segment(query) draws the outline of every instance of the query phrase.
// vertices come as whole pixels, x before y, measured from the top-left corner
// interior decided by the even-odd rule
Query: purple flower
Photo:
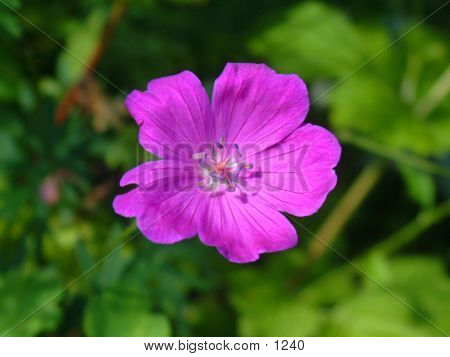
[[[127,172],[120,181],[120,186],[135,185],[132,190],[115,198],[113,205],[115,212],[126,217],[136,217],[138,227],[147,238],[155,243],[170,244],[197,235],[204,244],[217,247],[218,251],[232,262],[245,263],[257,260],[260,254],[288,249],[296,245],[298,240],[296,230],[280,211],[297,216],[307,216],[317,212],[336,183],[336,175],[333,169],[340,158],[340,145],[333,135],[321,127],[303,123],[309,108],[308,92],[304,83],[297,75],[281,75],[262,64],[239,64],[229,63],[214,84],[212,105],[199,79],[189,71],[151,81],[144,92],[135,90],[126,98],[126,106],[140,127],[139,136],[140,144],[161,160],[145,162]]]

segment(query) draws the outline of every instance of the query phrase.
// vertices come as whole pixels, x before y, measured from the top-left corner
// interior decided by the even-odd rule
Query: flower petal
[[[156,243],[167,244],[172,244],[184,239],[194,237],[197,233],[197,217],[196,215],[198,207],[202,205],[205,197],[195,189],[184,191],[179,191],[164,195],[164,199],[147,202],[142,214],[137,217],[137,225],[144,235],[150,240]]]
[[[246,200],[237,193],[228,193],[209,197],[199,214],[199,237],[202,242],[208,245],[217,247],[218,251],[230,261],[238,263],[247,263],[257,260],[261,253],[280,251],[291,248],[297,244],[297,234],[294,228],[282,214],[256,201]]]
[[[203,201],[204,197],[196,186],[197,180],[192,166],[186,165],[182,166],[178,161],[160,160],[162,161],[147,162],[127,172],[121,180],[121,185],[138,184],[138,187],[122,195],[118,195],[113,202],[114,209],[117,213],[126,217],[136,217],[138,227],[149,240],[157,243],[170,244],[196,235],[197,229],[196,209]]]
[[[194,179],[196,174],[193,162],[180,162],[176,160],[158,160],[146,162],[130,170],[123,175],[120,181],[120,186],[124,186],[132,184],[138,185],[141,190],[145,190],[146,192],[155,191],[159,192],[163,191],[181,189],[194,184]]]
[[[215,82],[212,101],[213,111],[216,122],[216,140],[223,140],[228,143],[237,144],[247,151],[253,151],[263,149],[277,143],[297,128],[303,121],[309,109],[308,93],[304,83],[296,74],[286,75],[278,74],[264,64],[242,64],[228,63],[222,73]]]
[[[191,158],[193,150],[198,146],[211,141],[214,131],[214,124],[208,96],[200,81],[192,72],[185,71],[175,75],[153,80],[148,85],[147,90],[143,92],[135,90],[127,96],[125,103],[128,110],[141,127],[139,135],[140,144],[148,151],[161,158],[170,159],[178,159]]]
[[[299,128],[280,143],[247,159],[255,167],[241,180],[245,189],[252,198],[277,209],[298,216],[307,216],[313,214],[321,207],[330,191],[335,187],[337,179],[334,168],[339,160],[341,152],[341,148],[336,138],[327,130],[319,126],[308,124]]]
[[[126,193],[116,196],[113,202],[113,207],[115,212],[125,217],[135,217],[139,215],[143,210],[145,206],[143,200],[142,202],[143,197],[140,193],[138,187]]]

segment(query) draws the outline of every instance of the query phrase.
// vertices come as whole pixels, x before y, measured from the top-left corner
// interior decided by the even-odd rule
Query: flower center
[[[229,146],[216,142],[211,149],[200,153],[193,154],[193,159],[197,160],[199,164],[199,170],[201,177],[201,181],[199,185],[201,188],[212,192],[222,186],[226,188],[226,190],[231,192],[235,190],[238,183],[239,176],[243,171],[251,169],[253,165],[247,163],[241,159],[241,153],[237,144]]]

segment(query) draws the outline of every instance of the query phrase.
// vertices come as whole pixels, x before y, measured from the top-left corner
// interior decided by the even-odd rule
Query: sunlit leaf
[[[271,62],[284,71],[292,71],[308,78],[315,76],[343,76],[350,72],[364,60],[363,42],[359,37],[356,30],[349,20],[343,13],[328,6],[316,2],[302,4],[290,9],[280,23],[263,32],[254,39],[251,44],[251,49],[257,54],[268,58]]]
[[[450,297],[450,281],[439,261],[424,257],[405,257],[389,260],[385,258],[374,256],[371,263],[364,266],[364,286],[356,294],[340,302],[335,308],[330,316],[330,335],[347,336],[442,336],[442,330],[447,331],[449,327],[447,316],[450,310],[448,304],[441,304],[440,301],[448,301]]]
[[[94,298],[90,300],[86,309],[83,322],[84,330],[88,336],[100,336],[139,337],[150,336],[157,337],[170,336],[170,326],[167,319],[164,315],[148,312],[148,304],[133,297],[126,299],[122,296],[111,293]]]
[[[23,268],[20,270],[13,270],[0,276],[0,333],[9,336],[35,336],[55,329],[60,320],[61,314],[60,308],[57,303],[64,296],[60,293],[62,288],[60,281],[55,270],[51,268],[39,270],[34,267]]]
[[[90,58],[92,56],[97,44],[106,18],[106,14],[103,10],[97,9],[90,14],[86,21],[82,21],[74,25],[71,29],[66,42],[64,51],[62,50],[57,63],[57,73],[60,80],[64,85],[69,86],[81,79],[81,75],[87,70],[87,66]]]
[[[401,173],[406,185],[409,196],[420,205],[423,207],[431,206],[435,200],[436,190],[435,183],[432,176],[430,174],[409,168],[410,167],[401,167]]]

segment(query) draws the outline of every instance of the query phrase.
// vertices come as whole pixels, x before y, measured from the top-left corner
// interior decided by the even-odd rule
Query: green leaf
[[[445,269],[439,261],[428,257],[404,257],[389,260],[381,256],[372,256],[370,260],[364,264],[363,269],[368,274],[364,278],[362,286],[357,293],[339,302],[335,307],[330,315],[328,335],[337,336],[443,336],[440,330],[449,331],[450,325],[448,318],[450,311],[449,305],[440,303],[444,301],[450,301],[450,279],[446,276]],[[436,329],[427,319],[440,328]]]
[[[241,270],[233,276],[233,289],[231,293],[231,300],[238,312],[238,328],[240,336],[272,336],[276,335],[291,336],[309,336],[318,334],[325,315],[319,305],[319,300],[314,300],[318,295],[304,287],[300,294],[287,290],[286,280],[279,278],[289,276],[294,266],[304,263],[305,259],[304,255],[293,249],[277,259],[270,261],[264,270],[249,269]],[[304,290],[309,292],[303,294]]]
[[[3,0],[8,6],[14,9],[16,9],[20,8],[22,4],[22,0]]]
[[[0,29],[3,28],[8,34],[14,38],[18,38],[22,32],[22,28],[20,18],[12,10],[18,10],[22,6],[21,1],[17,0],[2,0],[3,4],[1,4],[3,9],[0,13]]]
[[[82,75],[86,69],[87,62],[94,51],[101,34],[106,18],[106,12],[100,9],[96,9],[90,13],[89,17],[84,21],[77,23],[70,28],[70,32],[67,39],[65,48],[58,57],[57,68],[58,77],[65,86],[69,86],[80,80]]]
[[[437,144],[435,139],[437,130],[433,122],[424,120],[413,113],[411,109],[401,101],[395,88],[391,83],[380,77],[367,71],[361,71],[336,87],[330,94],[330,118],[334,127],[338,129],[350,129],[370,136],[380,143],[395,149],[402,150],[406,149],[422,155],[437,154],[446,148]]]
[[[265,57],[283,71],[293,71],[307,78],[315,76],[326,76],[339,77],[344,76],[365,60],[363,43],[359,37],[355,28],[343,13],[329,6],[318,3],[305,3],[290,9],[283,21],[263,32],[251,42],[250,47],[255,54]]]
[[[432,176],[425,172],[413,169],[409,167],[405,166],[401,166],[400,171],[406,185],[408,195],[416,202],[423,207],[429,207],[433,205],[435,201],[436,192],[436,188],[435,183]]]
[[[277,301],[264,301],[261,303],[257,303],[258,309],[247,307],[248,311],[242,310],[239,322],[239,331],[241,336],[273,336],[277,335],[282,336],[307,336],[316,335],[323,320],[324,316],[322,311],[313,305],[303,302],[299,299],[295,299],[286,301],[280,299]]]
[[[48,331],[54,330],[59,322],[61,316],[61,312],[58,303],[62,296],[60,293],[62,288],[56,270],[49,268],[38,270],[35,266],[30,268],[10,271],[0,276],[0,334],[7,334],[7,336],[35,336]]]
[[[396,289],[409,298],[414,307],[421,312],[440,328],[448,333],[450,332],[450,304],[445,302],[450,302],[450,279],[442,262],[436,259],[423,256],[412,256],[408,257],[402,257],[393,261],[392,266],[392,275],[395,276]],[[434,334],[440,336],[440,332],[434,329]],[[415,318],[422,321],[420,317],[416,316]]]
[[[87,336],[96,336],[105,337],[109,336],[120,337],[144,337],[148,336],[157,337],[161,337],[170,336],[170,327],[168,319],[163,314],[151,313],[148,309],[148,304],[140,297],[136,297],[132,299],[113,293],[105,293],[99,297],[95,297],[89,301],[84,315],[83,326]]]
[[[3,164],[15,162],[22,158],[21,150],[17,144],[8,132],[3,132],[3,130],[0,134],[0,160]]]
[[[0,52],[0,63],[2,64],[0,67],[0,101],[4,101],[13,102],[17,100],[20,94],[20,86],[24,81],[23,69],[19,65],[14,57],[12,57],[9,48],[6,48]]]
[[[328,334],[334,336],[423,336],[429,336],[435,334],[432,328],[423,324],[414,324],[415,319],[411,311],[390,295],[381,289],[377,288],[369,291],[362,291],[347,301],[343,301],[335,310],[332,315],[332,322]]]
[[[445,71],[448,65],[450,53],[447,39],[424,27],[417,29],[395,46],[389,46],[392,40],[385,28],[370,23],[354,24],[341,11],[319,3],[305,3],[290,9],[283,20],[254,38],[250,44],[250,49],[257,55],[266,59],[280,71],[298,73],[302,78],[314,80],[311,87],[318,98],[327,98],[322,102],[330,104],[330,118],[336,129],[349,129],[371,136],[374,140],[393,149],[409,150],[420,155],[440,155],[450,150],[450,141],[447,136],[450,129],[450,101],[444,99],[437,103],[430,112],[424,110],[434,98],[428,99],[427,95]],[[323,89],[326,96],[321,95],[320,78],[337,80],[330,89]],[[404,33],[407,28],[398,32]]]
[[[22,31],[22,27],[20,25],[19,19],[15,14],[3,12],[1,13],[0,14],[0,28],[4,29],[8,34],[15,38],[19,37]]]
[[[103,140],[98,140],[92,144],[92,152],[102,158],[110,168],[128,167],[148,161],[154,160],[154,157],[149,153],[145,151],[136,143],[137,129],[133,124],[133,126],[129,125],[121,128],[121,136],[112,140],[105,139]]]
[[[301,297],[302,301],[307,301],[311,304],[319,306],[327,306],[336,303],[336,301],[344,300],[353,294],[355,290],[353,275],[348,273],[345,269],[337,269],[330,273],[329,273],[310,284],[303,287],[301,293]]]
[[[205,5],[210,1],[208,0],[166,0],[164,1],[170,4],[173,4],[181,6],[187,6],[189,5],[194,6]]]

